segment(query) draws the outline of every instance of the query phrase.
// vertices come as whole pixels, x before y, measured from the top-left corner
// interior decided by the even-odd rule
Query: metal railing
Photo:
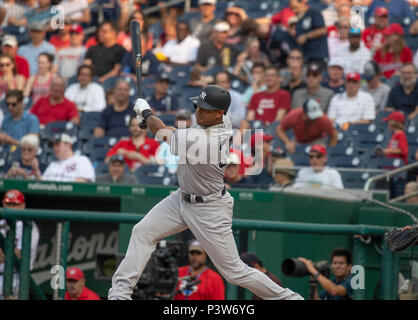
[[[149,13],[157,12],[164,8],[170,7],[177,4],[184,2],[184,12],[187,13],[190,11],[191,4],[191,0],[171,0],[152,7],[147,8],[143,10],[143,13],[146,15],[151,14]]]
[[[41,298],[45,298],[44,294],[39,294],[39,289],[30,276],[29,272],[30,258],[31,220],[52,220],[64,223],[60,231],[61,244],[59,261],[65,265],[67,261],[68,243],[68,233],[70,221],[124,223],[138,223],[145,215],[141,214],[127,213],[92,212],[54,210],[37,210],[33,209],[15,210],[4,208],[0,210],[0,218],[6,219],[10,228],[7,234],[4,248],[6,261],[5,265],[3,293],[5,297],[12,294],[12,283],[14,263],[16,259],[14,255],[14,248],[15,224],[16,220],[24,221],[22,257],[17,266],[20,273],[19,299],[29,299],[29,289],[36,291]],[[234,219],[232,225],[233,230],[254,230],[278,232],[301,233],[336,235],[367,235],[382,237],[387,228],[381,226],[365,225],[327,224],[284,222],[241,219]],[[382,299],[397,299],[397,286],[399,257],[389,250],[382,239]],[[364,266],[366,258],[366,246],[359,238],[353,238],[353,260],[355,264]],[[237,287],[228,286],[227,299],[237,299]],[[354,299],[359,300],[365,299],[365,289],[359,289],[354,291]],[[65,290],[60,290],[59,297],[63,299]]]
[[[374,176],[368,179],[365,184],[364,189],[367,192],[370,188],[372,183],[382,179],[386,179],[389,180],[389,178],[399,173],[418,167],[418,161],[415,162],[407,165],[397,169],[391,170],[387,172]]]

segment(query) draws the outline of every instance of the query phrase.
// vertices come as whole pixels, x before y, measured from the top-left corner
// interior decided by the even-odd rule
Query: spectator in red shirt
[[[285,116],[277,127],[276,131],[279,137],[285,144],[287,151],[292,154],[295,152],[296,143],[297,144],[313,143],[312,144],[324,143],[326,136],[329,136],[328,146],[331,147],[336,145],[338,138],[338,133],[331,121],[323,112],[318,101],[310,98],[306,100],[302,108],[297,108],[292,110]],[[293,141],[287,136],[286,131],[292,129],[294,133],[295,141]]]
[[[56,34],[52,35],[50,39],[49,38],[49,43],[53,45],[55,47],[56,51],[57,52],[62,49],[67,48],[71,46],[71,41],[70,30],[72,25],[67,21],[65,21],[64,28],[60,28]]]
[[[389,18],[388,20],[389,14],[387,8],[383,7],[378,7],[374,12],[374,17],[375,21],[374,24],[366,28],[363,32],[362,36],[365,46],[369,49],[373,51],[382,45],[383,45],[385,38],[383,32],[389,24]]]
[[[62,78],[55,76],[51,81],[50,91],[49,95],[41,98],[34,104],[30,111],[33,114],[37,116],[41,125],[45,125],[50,122],[57,121],[70,121],[77,125],[79,124],[79,116],[76,105],[71,101],[64,97],[65,87],[65,82]]]
[[[23,75],[27,80],[29,76],[29,65],[28,61],[24,58],[18,55],[17,56],[18,44],[16,37],[12,35],[5,35],[2,42],[1,51],[2,54],[6,54],[14,58],[15,59],[16,67],[17,74]],[[0,76],[2,73],[0,69],[0,71]]]
[[[413,58],[412,52],[410,48],[406,46],[405,42],[403,37],[404,33],[402,26],[396,23],[392,23],[390,26],[385,29],[384,34],[387,37],[382,47],[379,48],[376,52],[373,59],[378,63],[381,69],[383,74],[387,79],[391,78],[394,74],[398,74],[400,69],[403,64],[408,62],[412,62]]]
[[[407,138],[405,132],[405,117],[402,112],[396,111],[386,117],[381,121],[388,122],[388,126],[389,130],[393,132],[393,134],[390,140],[386,149],[382,149],[385,155],[390,158],[399,158],[403,160],[405,165],[408,163],[408,145]]]
[[[188,256],[190,264],[179,268],[178,273],[179,280],[174,300],[225,300],[225,288],[223,280],[220,275],[207,266],[207,255],[200,243],[196,239],[191,239],[188,248]]]
[[[127,139],[120,140],[117,144],[112,147],[106,155],[105,162],[108,162],[111,156],[115,154],[120,154],[124,156],[126,164],[132,172],[134,171],[142,165],[150,164],[154,161],[156,152],[159,146],[158,142],[152,138],[147,138],[147,131],[139,127],[135,117],[132,117],[129,124],[129,130],[131,134],[131,138]]]
[[[66,284],[67,290],[65,293],[65,300],[101,300],[99,296],[94,292],[86,287],[85,284],[86,280],[84,274],[82,270],[76,267],[69,267],[66,272]]]
[[[291,102],[291,96],[287,91],[280,89],[280,85],[282,78],[279,77],[279,73],[276,67],[270,66],[265,69],[264,76],[264,81],[267,88],[264,91],[253,94],[249,104],[247,116],[241,123],[241,128],[244,129],[249,128],[249,121],[257,120],[263,122],[264,126],[276,121],[280,121],[290,108]]]

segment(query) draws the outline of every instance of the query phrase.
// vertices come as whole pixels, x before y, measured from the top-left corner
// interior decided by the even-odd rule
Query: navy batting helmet
[[[208,110],[224,110],[224,114],[227,114],[231,101],[231,97],[229,92],[223,88],[219,86],[215,85],[209,85],[201,89],[198,96],[189,98],[194,104],[195,108],[198,106],[203,109]]]

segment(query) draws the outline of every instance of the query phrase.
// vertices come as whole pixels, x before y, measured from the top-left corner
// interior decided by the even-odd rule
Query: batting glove
[[[143,113],[146,110],[150,110],[151,112],[151,109],[148,103],[145,99],[139,98],[136,101],[133,109],[134,111],[135,112],[142,117]]]
[[[138,123],[138,125],[142,125],[141,124],[144,120],[144,116],[143,118],[142,114],[137,114],[136,119]]]

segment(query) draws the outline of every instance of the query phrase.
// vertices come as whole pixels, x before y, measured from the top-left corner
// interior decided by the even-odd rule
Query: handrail
[[[405,194],[389,200],[388,202],[393,203],[395,203],[405,200],[414,196],[418,196],[418,191],[416,192],[414,192],[409,194]]]
[[[352,235],[356,234],[376,236],[382,240],[382,276],[382,295],[383,299],[395,299],[396,295],[395,288],[397,288],[397,273],[393,271],[393,268],[398,266],[397,256],[386,247],[383,236],[389,227],[370,225],[325,224],[313,223],[289,222],[242,219],[233,219],[232,224],[233,229],[272,231],[277,231],[295,233],[305,233],[339,235],[343,234],[348,235]],[[29,209],[21,210],[16,210],[5,208],[0,208],[0,218],[5,218],[13,227],[15,220],[45,220],[66,221],[70,221],[128,223],[137,223],[146,215],[134,213],[94,212]],[[365,262],[366,246],[357,238],[353,237],[354,249],[353,258],[354,264],[358,264],[364,266]],[[13,253],[13,249],[9,249],[13,244],[13,235],[8,234],[6,239],[9,246],[8,255],[6,255],[6,261]],[[68,241],[63,240],[61,244],[63,247],[61,254],[62,261],[66,261]],[[357,301],[365,298],[365,289],[361,290],[355,290],[354,297]],[[27,250],[25,259],[27,268],[29,262],[30,252]],[[28,282],[22,287],[24,292],[28,292]],[[5,274],[10,271],[12,266],[5,267]],[[8,291],[10,291],[10,284],[8,284]],[[29,227],[25,231],[30,232]],[[35,283],[34,288],[38,289]],[[4,289],[6,282],[4,281]]]
[[[275,231],[301,233],[338,234],[355,234],[381,236],[389,229],[381,226],[365,225],[328,224],[289,222],[261,220],[239,219],[233,219],[232,227],[240,229],[270,231]],[[12,210],[5,208],[0,210],[0,217],[5,219],[14,220],[20,219],[29,220],[37,219],[44,220],[99,222],[137,223],[145,216],[144,214],[126,213],[94,212],[71,211],[30,209],[22,210]]]
[[[401,172],[418,167],[418,161],[413,163],[412,163],[397,169],[391,170],[387,172],[375,176],[368,179],[365,184],[364,189],[366,191],[368,191],[370,189],[371,183],[384,178],[388,178]]]
[[[151,13],[156,12],[164,8],[171,7],[169,6],[175,5],[180,3],[185,2],[185,13],[188,13],[190,10],[190,4],[191,0],[172,0],[162,3],[161,3],[152,7],[147,8],[143,10],[143,12],[146,16],[147,15]]]

